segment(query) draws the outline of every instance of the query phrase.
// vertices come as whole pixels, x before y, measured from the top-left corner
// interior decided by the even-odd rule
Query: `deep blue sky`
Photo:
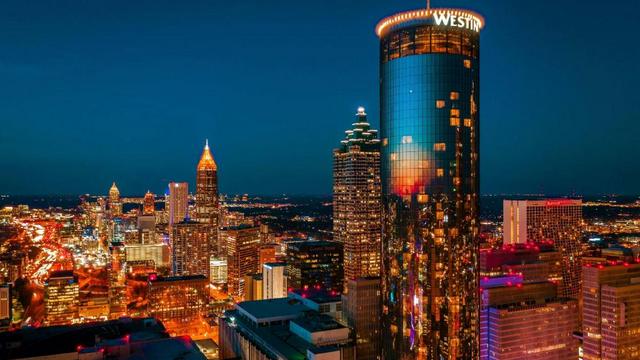
[[[0,194],[105,193],[114,179],[123,194],[140,194],[149,189],[161,193],[170,179],[194,182],[194,169],[205,139],[209,138],[219,169],[220,185],[223,192],[325,194],[331,192],[331,155],[360,104],[365,106],[376,128],[378,121],[378,42],[372,30],[379,19],[398,11],[425,6],[418,0],[249,1],[4,1],[0,6]],[[488,21],[481,40],[481,186],[484,193],[639,193],[638,138],[640,134],[640,50],[636,14],[640,13],[640,1],[523,1],[507,0],[457,1],[433,0],[433,6],[461,6],[480,11]]]

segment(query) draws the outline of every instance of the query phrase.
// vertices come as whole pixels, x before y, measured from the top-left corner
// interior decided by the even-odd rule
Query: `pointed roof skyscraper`
[[[217,171],[217,166],[214,160],[209,147],[208,143],[208,139],[207,139],[199,162],[197,168],[199,170],[203,170],[210,169],[216,171]]]

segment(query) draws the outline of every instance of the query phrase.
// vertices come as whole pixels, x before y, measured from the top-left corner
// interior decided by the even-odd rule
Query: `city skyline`
[[[496,0],[478,7],[472,0],[370,1],[304,3],[247,1],[221,5],[207,0],[85,2],[40,0],[35,8],[11,3],[0,14],[9,36],[0,30],[0,79],[8,85],[1,88],[0,126],[0,264],[0,358],[259,360],[511,360],[515,359],[640,360],[640,194],[636,184],[640,171],[634,156],[640,104],[634,97],[640,79],[635,56],[635,27],[616,12],[640,11],[640,3],[606,10],[575,0],[557,5]]]
[[[188,181],[194,189],[193,166],[205,137],[210,139],[212,153],[220,165],[220,189],[222,193],[289,194],[331,194],[331,152],[358,105],[366,106],[374,129],[379,127],[376,60],[378,42],[370,26],[391,13],[423,6],[421,1],[383,2],[355,2],[344,4],[241,3],[224,6],[197,1],[184,8],[175,5],[115,2],[107,8],[97,4],[46,3],[33,10],[11,3],[0,17],[8,31],[1,35],[6,57],[0,62],[0,78],[9,85],[0,93],[9,105],[1,109],[0,151],[4,153],[0,165],[10,175],[0,179],[1,193],[14,195],[104,193],[114,179],[124,195],[143,194],[147,190],[161,194],[170,181]],[[633,135],[640,125],[632,121],[640,111],[632,95],[639,73],[624,71],[632,67],[637,48],[620,51],[616,44],[631,42],[632,24],[618,21],[617,13],[576,1],[554,4],[554,12],[544,3],[437,1],[431,5],[474,9],[492,21],[483,32],[482,133],[481,193],[632,194],[640,169],[633,165]],[[619,2],[619,13],[635,13],[639,3]],[[601,25],[587,37],[584,19],[597,19]],[[237,34],[239,41],[222,36],[216,34]],[[41,178],[37,183],[21,181],[34,176]],[[237,46],[252,39],[254,47]],[[600,45],[599,51],[590,51],[592,42]],[[519,40],[528,42],[527,46],[517,46]],[[217,44],[230,50],[221,53]],[[281,46],[271,46],[277,38]],[[306,151],[287,151],[299,147]]]

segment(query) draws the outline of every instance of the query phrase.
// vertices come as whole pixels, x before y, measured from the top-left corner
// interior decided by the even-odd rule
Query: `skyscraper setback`
[[[380,276],[381,203],[380,194],[381,189],[380,170],[380,143],[377,137],[377,130],[371,129],[364,108],[360,106],[356,115],[356,121],[352,130],[347,130],[345,139],[341,141],[341,148],[334,150],[333,158],[333,222],[334,240],[343,243],[344,249],[344,270],[345,280],[354,279],[361,277]]]
[[[383,355],[385,359],[474,359],[478,357],[479,341],[478,257],[479,133],[479,32],[485,22],[481,16],[471,11],[454,9],[422,9],[397,14],[380,21],[376,29],[380,42],[380,100],[382,188],[384,216],[382,246]]]

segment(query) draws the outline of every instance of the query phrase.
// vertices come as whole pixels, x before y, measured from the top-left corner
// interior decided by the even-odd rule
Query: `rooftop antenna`
[[[430,11],[430,0],[427,0],[427,11]]]

